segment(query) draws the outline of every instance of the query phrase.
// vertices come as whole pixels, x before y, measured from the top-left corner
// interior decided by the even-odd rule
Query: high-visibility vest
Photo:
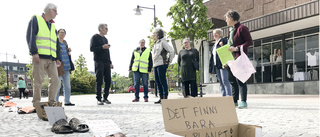
[[[56,52],[56,45],[57,37],[55,25],[52,22],[51,27],[50,31],[48,27],[48,26],[45,21],[43,17],[42,16],[34,15],[37,17],[38,25],[39,30],[36,36],[36,43],[39,55],[46,55],[51,56],[55,58],[57,57]]]
[[[136,51],[134,51],[134,55],[135,57],[134,62],[132,66],[132,71],[137,71],[139,67],[139,71],[142,73],[148,73],[149,55],[150,57],[150,49],[145,49],[143,53],[142,53],[140,57],[140,53]]]

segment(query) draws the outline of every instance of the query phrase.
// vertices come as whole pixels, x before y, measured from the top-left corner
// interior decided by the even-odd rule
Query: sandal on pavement
[[[89,126],[85,124],[81,124],[79,120],[76,118],[72,118],[69,122],[70,127],[72,128],[74,132],[85,132],[89,131]]]
[[[71,127],[70,127],[68,123],[65,119],[61,119],[57,121],[53,124],[53,125],[51,129],[51,131],[56,133],[57,134],[62,134],[73,133],[73,131]]]

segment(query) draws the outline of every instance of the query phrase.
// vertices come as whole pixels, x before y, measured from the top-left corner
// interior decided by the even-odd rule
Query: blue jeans
[[[168,87],[166,77],[166,73],[168,66],[168,64],[164,64],[166,65],[161,65],[154,68],[154,72],[155,80],[157,84],[159,91],[160,98],[162,96],[168,96]]]
[[[137,71],[133,71],[134,82],[135,94],[135,98],[138,99],[139,99],[140,87],[140,78],[142,78],[143,89],[144,93],[144,98],[148,98],[148,73],[142,73]]]
[[[231,96],[231,88],[228,78],[228,73],[227,69],[220,69],[216,68],[216,72],[220,83],[220,85],[222,96]]]
[[[59,86],[56,97],[56,101],[59,101],[59,97],[61,85],[61,80],[63,81],[63,85],[64,97],[65,104],[67,104],[71,103],[70,100],[71,91],[70,78],[70,74],[68,70],[65,70],[65,72],[64,76],[59,76]]]

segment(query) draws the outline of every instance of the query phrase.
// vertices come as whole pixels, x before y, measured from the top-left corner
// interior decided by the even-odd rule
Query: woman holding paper
[[[227,43],[227,40],[228,39],[220,37],[222,36],[222,30],[220,29],[217,29],[213,30],[213,36],[216,42],[213,46],[211,54],[210,62],[209,67],[209,73],[211,74],[215,72],[216,72],[218,79],[220,83],[220,87],[222,95],[223,96],[231,96],[231,87],[228,78],[228,73],[227,69],[223,66],[219,57],[216,50],[224,45],[228,44]]]
[[[245,54],[248,54],[248,47],[252,45],[253,43],[252,38],[248,29],[248,28],[239,22],[240,16],[238,12],[233,10],[229,10],[225,15],[226,20],[225,20],[228,26],[231,26],[229,33],[229,36],[228,43],[230,46],[229,51],[233,52],[235,59],[239,57],[240,55],[240,47],[242,46]],[[237,100],[238,102],[239,98],[239,91],[240,89],[241,98],[241,102],[239,105],[239,108],[246,108],[247,106],[247,87],[246,82],[242,82],[235,77],[230,70],[230,68],[228,68],[229,74],[229,80],[232,87],[232,93],[235,105],[236,106],[238,106]],[[244,68],[240,68],[238,69],[242,69]]]
[[[178,64],[181,68],[180,67],[182,79],[182,83],[185,94],[185,97],[190,97],[190,95],[192,96],[193,97],[197,97],[198,95],[198,93],[196,81],[196,70],[198,70],[199,62],[199,53],[196,48],[191,48],[190,44],[190,40],[189,38],[185,38],[183,41],[183,49],[179,52],[178,59]],[[189,90],[189,84],[191,85],[191,95],[190,93]]]

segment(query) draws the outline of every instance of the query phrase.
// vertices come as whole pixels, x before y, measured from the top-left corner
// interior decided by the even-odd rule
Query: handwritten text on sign
[[[186,119],[185,121],[185,125],[187,129],[187,130],[194,129],[206,128],[210,128],[214,127],[214,123],[210,120],[206,120],[202,119],[198,121],[193,121],[187,120],[189,116],[190,117],[196,117],[206,115],[213,115],[218,113],[216,106],[205,106],[203,107],[182,107],[173,109],[171,108],[166,108],[169,118],[169,120],[178,119],[183,118],[181,119]],[[191,108],[192,114],[188,116],[186,115],[186,111],[190,111]],[[189,112],[188,114],[190,114]]]

